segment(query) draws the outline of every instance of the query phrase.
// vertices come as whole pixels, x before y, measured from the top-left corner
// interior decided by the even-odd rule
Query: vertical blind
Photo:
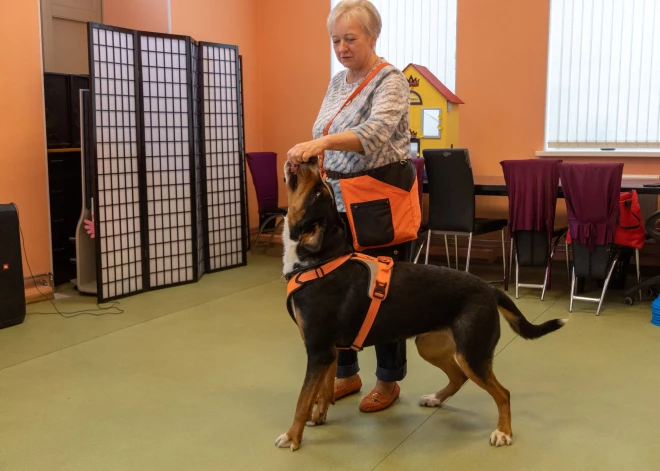
[[[550,0],[550,31],[546,117],[546,136],[547,148],[660,148],[660,2],[656,0]]]
[[[376,46],[377,53],[401,70],[410,63],[414,63],[425,66],[451,90],[455,92],[456,60],[456,34],[457,0],[371,0],[380,13],[383,25],[381,35]],[[343,69],[331,48],[331,71],[333,76]],[[340,0],[331,0],[332,9],[338,4]]]

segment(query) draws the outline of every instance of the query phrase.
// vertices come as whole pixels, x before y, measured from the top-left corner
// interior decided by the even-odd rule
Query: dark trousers
[[[401,381],[407,374],[406,339],[402,340],[375,345],[377,360],[376,378],[386,382]],[[339,350],[338,357],[337,378],[345,378],[359,373],[358,352],[351,350]],[[412,257],[412,242],[401,244],[389,247],[366,250],[362,253],[371,256],[390,256],[396,261],[410,261]],[[339,213],[346,227],[346,240],[352,247],[353,239],[346,213]]]

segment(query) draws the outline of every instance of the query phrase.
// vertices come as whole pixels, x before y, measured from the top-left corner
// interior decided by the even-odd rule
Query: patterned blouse
[[[326,151],[324,165],[327,170],[345,173],[353,173],[380,167],[410,157],[409,106],[409,84],[403,73],[393,66],[389,65],[383,68],[359,94],[334,120],[329,130],[329,135],[349,130],[357,134],[365,153],[342,151]],[[364,79],[352,84],[346,82],[347,69],[333,76],[313,128],[313,139],[321,138],[326,126],[354,90],[361,84]],[[345,213],[345,207],[338,180],[328,179],[334,190],[338,210]]]

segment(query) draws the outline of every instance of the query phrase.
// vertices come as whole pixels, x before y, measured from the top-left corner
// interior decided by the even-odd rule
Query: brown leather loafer
[[[354,381],[343,387],[339,388],[335,385],[334,389],[335,397],[335,401],[345,396],[359,392],[361,390],[362,384],[359,374]]]
[[[383,410],[387,408],[399,397],[400,391],[399,385],[395,383],[394,391],[388,396],[380,393],[373,390],[366,396],[362,400],[359,406],[359,410],[363,412],[375,412]]]

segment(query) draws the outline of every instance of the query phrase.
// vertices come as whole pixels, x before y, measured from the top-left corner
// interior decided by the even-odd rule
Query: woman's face
[[[338,18],[334,24],[331,33],[334,51],[338,60],[344,67],[354,70],[359,70],[368,65],[371,60],[376,41],[368,36],[356,20],[349,18]]]

